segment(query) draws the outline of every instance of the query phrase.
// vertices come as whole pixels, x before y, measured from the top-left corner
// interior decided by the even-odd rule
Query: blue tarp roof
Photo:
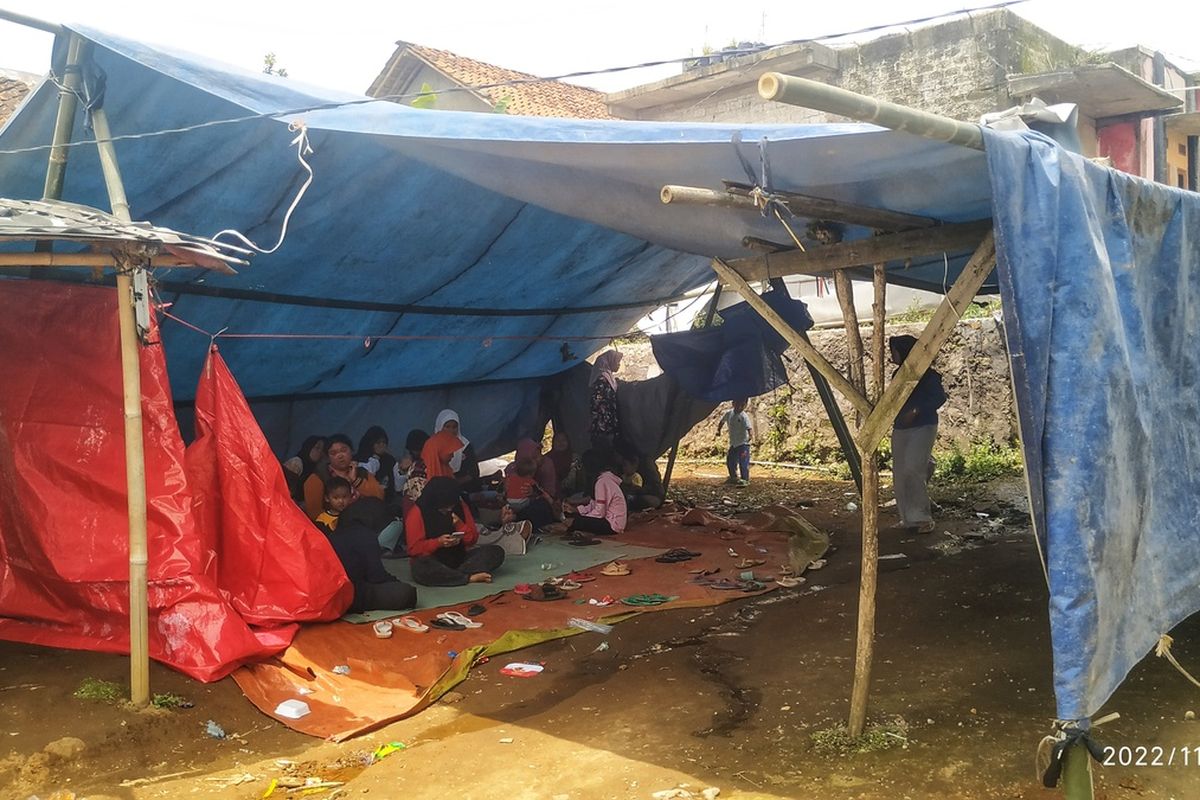
[[[572,336],[571,350],[582,357],[624,332],[649,308],[711,280],[708,256],[745,256],[744,235],[788,241],[781,225],[750,212],[661,205],[658,190],[667,182],[721,188],[721,180],[748,178],[731,139],[740,134],[744,159],[758,165],[762,138],[774,187],[957,221],[989,216],[986,164],[981,153],[865,126],[743,126],[567,120],[419,110],[393,103],[373,102],[116,143],[133,217],[205,235],[235,227],[261,243],[273,244],[288,205],[305,176],[296,160],[287,121],[301,118],[308,127],[315,181],[293,216],[285,245],[234,277],[178,269],[161,275],[173,313],[208,331],[347,337],[226,342],[222,352],[250,398],[365,392],[542,376],[563,370],[562,343]],[[356,100],[360,98],[175,54],[85,28],[76,29],[95,43],[95,60],[108,76],[104,103],[115,136]],[[37,90],[0,136],[0,150],[42,145],[50,142],[58,90],[47,82]],[[177,399],[189,399],[207,347],[206,338],[167,322],[164,334]],[[107,198],[93,147],[78,147],[71,154],[64,199],[107,208]],[[4,194],[17,197],[41,195],[47,153],[0,155]],[[946,272],[941,258],[925,270],[907,270],[906,279],[941,287]],[[522,312],[500,316],[418,313],[431,307]],[[89,139],[80,120],[74,139]],[[416,338],[375,341],[380,336]]]
[[[505,380],[507,385],[421,392],[421,413],[466,399],[481,413],[464,415],[477,442],[513,433],[538,396],[536,378],[564,371],[563,342],[581,357],[629,327],[647,308],[709,280],[708,258],[744,255],[743,236],[787,241],[777,222],[726,209],[662,206],[658,189],[669,183],[715,188],[768,165],[772,187],[957,222],[993,216],[1035,521],[1047,547],[1059,715],[1093,715],[1160,633],[1200,607],[1200,566],[1194,542],[1200,469],[1200,416],[1190,381],[1197,371],[1200,244],[1189,233],[1200,220],[1200,198],[1084,163],[1037,135],[989,135],[987,154],[864,126],[745,126],[539,119],[417,110],[382,101],[117,142],[134,217],[201,235],[232,227],[272,243],[302,177],[286,122],[302,118],[311,137],[316,180],[296,212],[285,245],[235,277],[180,270],[161,275],[172,312],[203,329],[299,337],[226,340],[223,355],[250,398],[294,398],[272,406],[272,426],[327,430],[362,412],[364,426],[397,400],[390,390]],[[116,135],[135,134],[356,99],[77,28],[96,44],[95,58],[109,78],[105,104]],[[0,133],[0,151],[49,143],[57,91],[46,83]],[[176,398],[190,398],[209,339],[168,322],[163,332]],[[39,197],[47,153],[0,154],[0,195]],[[64,199],[108,207],[93,146],[73,150]],[[939,289],[955,279],[963,253],[889,272],[894,281]]]

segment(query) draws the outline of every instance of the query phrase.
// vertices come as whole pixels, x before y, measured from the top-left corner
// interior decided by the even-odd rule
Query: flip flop
[[[584,583],[593,581],[596,579],[594,574],[583,572],[571,572],[566,577],[566,579],[578,583]]]
[[[739,581],[728,578],[723,578],[721,579],[715,580],[707,584],[707,588],[718,590],[740,590],[741,588]]]
[[[472,604],[466,611],[467,616],[472,617],[485,613],[487,609],[481,604]]]
[[[688,573],[699,576],[707,576],[715,574],[721,571],[721,567],[711,567],[709,568],[702,568],[691,570]]]
[[[528,596],[532,591],[532,586],[526,583],[522,583],[516,585],[513,589],[514,593],[520,596]]]
[[[683,548],[674,548],[662,554],[656,558],[656,562],[665,563],[677,563],[691,559],[700,556],[701,553],[690,551]]]
[[[748,569],[765,564],[765,561],[761,559],[755,559],[745,558],[735,566],[739,569]]]
[[[458,611],[448,611],[437,615],[436,619],[440,619],[449,621],[470,629],[483,627],[483,623],[476,622],[470,619]]]
[[[391,620],[392,624],[393,630],[398,629],[414,633],[424,633],[429,630],[429,626],[422,623],[414,617],[410,616],[404,616],[397,620]]]
[[[568,579],[563,579],[557,586],[563,591],[573,591],[582,588],[582,584],[576,581]]]
[[[631,569],[625,562],[619,561],[613,561],[603,567],[600,571],[604,576],[627,576],[631,574]]]
[[[429,626],[443,630],[461,631],[466,629],[466,627],[457,623],[444,618],[440,616],[434,618],[430,621]]]
[[[377,638],[384,639],[391,638],[393,634],[393,624],[387,620],[381,620],[374,623],[372,628]]]
[[[806,580],[806,579],[789,576],[781,576],[776,579],[775,583],[780,586],[786,588],[793,588],[798,586]]]
[[[668,596],[656,593],[644,594],[633,595],[621,599],[620,603],[631,606],[644,607],[661,605],[677,598],[676,596]]]

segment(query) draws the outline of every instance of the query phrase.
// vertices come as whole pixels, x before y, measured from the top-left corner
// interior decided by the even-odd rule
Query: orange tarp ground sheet
[[[590,571],[597,577],[560,601],[532,602],[507,590],[480,601],[488,610],[477,618],[482,628],[454,632],[431,628],[426,634],[396,630],[391,639],[377,639],[371,626],[339,622],[304,626],[289,648],[275,659],[243,667],[233,674],[241,690],[262,711],[298,731],[338,741],[373,730],[421,710],[466,677],[476,659],[518,649],[580,631],[567,625],[571,617],[613,623],[642,612],[709,606],[748,596],[743,591],[711,589],[692,582],[694,568],[721,567],[715,577],[736,578],[742,571],[735,566],[746,557],[765,561],[754,569],[757,576],[777,576],[788,559],[788,535],[739,528],[721,533],[722,523],[714,520],[709,526],[688,527],[678,524],[678,515],[663,514],[637,520],[618,539],[631,544],[662,548],[683,547],[703,555],[680,563],[658,563],[652,558],[629,561],[632,575],[621,577],[602,576],[598,568]],[[617,598],[652,593],[679,597],[667,604],[646,608],[615,604],[603,608],[575,601],[610,595]],[[312,712],[296,721],[275,715],[278,703],[291,699],[304,700]],[[440,612],[453,609],[465,613],[466,605],[416,611],[413,616],[426,623]],[[349,666],[349,675],[334,673],[335,665]],[[769,583],[755,595],[772,589],[776,585]],[[730,547],[738,553],[738,559],[728,555]],[[537,558],[535,547],[526,558]]]

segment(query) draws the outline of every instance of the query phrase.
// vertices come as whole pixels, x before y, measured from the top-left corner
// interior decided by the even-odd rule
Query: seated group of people
[[[377,425],[366,431],[356,451],[345,434],[308,437],[297,455],[283,464],[293,497],[327,536],[355,589],[351,611],[412,608],[416,603],[416,588],[393,577],[384,567],[382,558],[409,557],[413,582],[427,586],[451,586],[490,581],[505,559],[506,549],[496,542],[502,535],[523,537],[560,528],[592,535],[615,535],[625,530],[628,510],[652,507],[662,500],[646,493],[636,475],[637,456],[605,448],[589,450],[577,459],[565,434],[557,434],[548,453],[530,438],[519,441],[515,459],[502,474],[481,475],[479,462],[455,412],[446,409],[437,416],[434,434],[411,430],[398,457],[390,452],[387,433]],[[490,514],[494,530],[478,523],[480,513]]]

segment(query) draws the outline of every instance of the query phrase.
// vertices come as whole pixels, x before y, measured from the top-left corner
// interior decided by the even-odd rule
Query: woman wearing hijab
[[[615,374],[619,369],[622,357],[617,350],[608,350],[599,356],[593,365],[590,378],[591,402],[590,432],[593,448],[611,448],[620,431],[617,395],[617,381]]]
[[[458,482],[451,477],[442,476],[429,479],[416,505],[406,514],[405,527],[413,581],[428,586],[458,586],[470,583],[491,583],[493,572],[504,562],[505,552],[500,545],[478,545],[479,531],[468,506],[462,499]]]
[[[579,460],[573,452],[570,440],[565,432],[555,432],[550,450],[546,455],[546,459],[552,463],[555,471],[555,487],[550,490],[555,499],[562,499],[577,490],[578,474],[581,467]]]
[[[436,417],[435,432],[422,449],[422,455],[429,477],[447,476],[456,478],[462,492],[469,494],[483,490],[486,483],[499,478],[499,472],[485,480],[481,480],[479,463],[473,446],[462,433],[458,414],[452,410],[446,408]]]
[[[936,438],[938,423],[938,410],[947,400],[939,372],[930,368],[924,374],[895,419],[892,435],[893,479],[894,491],[901,520],[898,527],[921,533],[931,533],[934,529],[927,483],[931,473],[930,469],[932,450]],[[890,358],[894,364],[902,365],[917,341],[913,336],[904,335],[889,337]]]
[[[303,504],[305,499],[304,492],[304,485],[309,476],[315,472],[325,455],[326,445],[326,437],[318,436],[309,436],[302,444],[296,456],[285,462],[285,474],[293,498],[298,503]]]
[[[393,472],[397,462],[388,450],[389,437],[382,427],[376,425],[369,428],[361,438],[355,456],[355,461],[374,476],[379,484],[384,488],[386,497],[390,499],[395,489],[396,477]]]

